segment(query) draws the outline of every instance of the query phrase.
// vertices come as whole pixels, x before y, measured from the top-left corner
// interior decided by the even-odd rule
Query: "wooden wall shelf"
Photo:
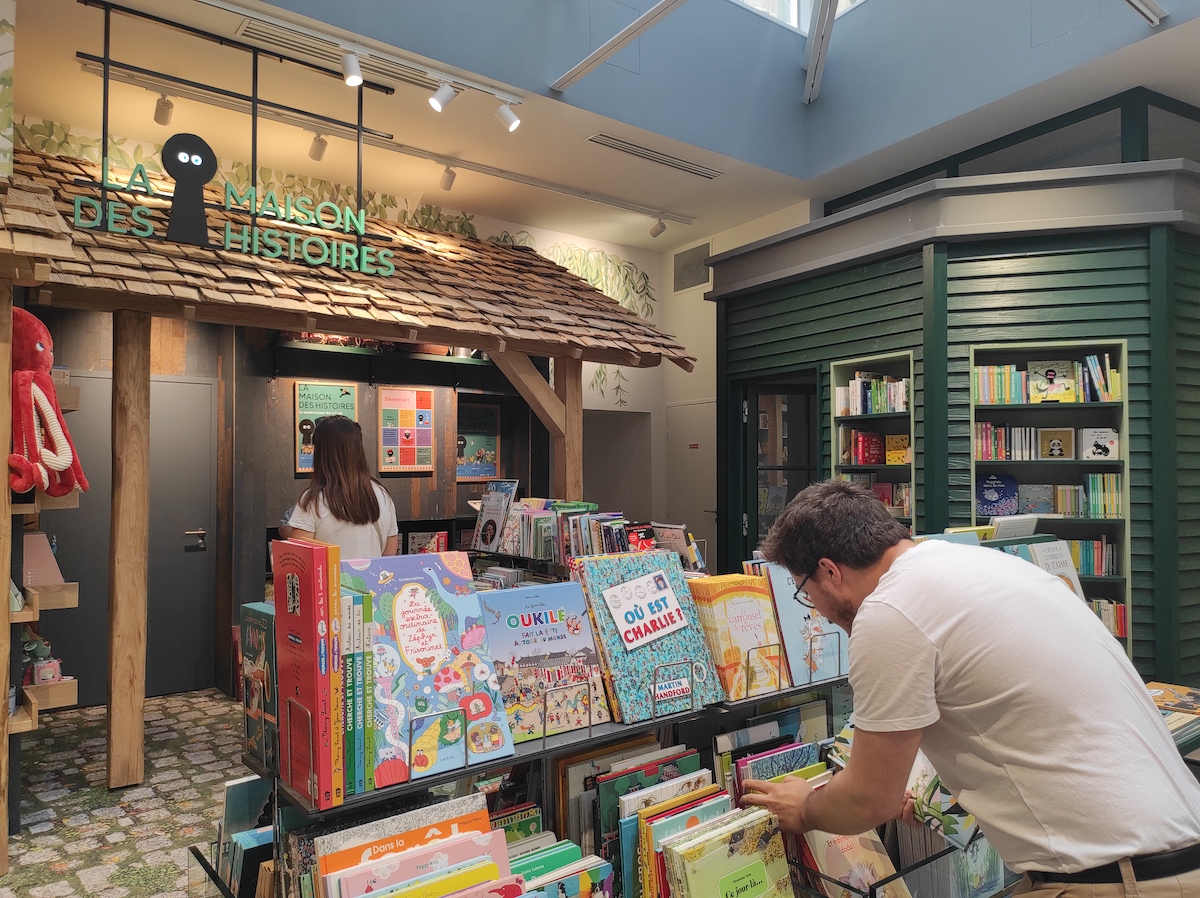
[[[48,610],[77,608],[79,604],[79,584],[75,582],[67,582],[59,584],[28,586],[24,588],[27,605],[33,604],[42,611]]]
[[[78,681],[73,679],[28,686],[24,687],[26,693],[32,695],[41,711],[74,706],[78,703]]]
[[[74,490],[64,497],[56,498],[50,497],[38,491],[30,501],[14,501],[12,508],[12,515],[30,515],[46,510],[51,510],[79,508],[80,490]]]
[[[38,724],[38,704],[36,696],[22,689],[22,695],[21,700],[14,715],[9,718],[8,725],[9,734],[29,732],[36,729]]]

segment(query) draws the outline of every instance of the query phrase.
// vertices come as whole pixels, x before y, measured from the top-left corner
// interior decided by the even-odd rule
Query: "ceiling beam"
[[[579,63],[550,85],[551,90],[561,92],[588,74],[683,4],[687,0],[661,0],[657,4],[595,50]]]
[[[510,350],[490,354],[490,358],[525,400],[549,432],[552,439],[565,439],[567,435],[567,423],[566,402],[556,394],[555,390],[537,369],[527,355]]]
[[[837,0],[815,0],[806,46],[804,68],[806,72],[802,100],[806,105],[815,100],[819,92],[824,67],[826,62],[831,32],[836,16]]]

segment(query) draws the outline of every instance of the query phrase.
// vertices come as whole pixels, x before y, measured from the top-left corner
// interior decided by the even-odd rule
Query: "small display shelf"
[[[35,700],[40,711],[70,707],[78,704],[78,681],[72,678],[50,683],[37,684],[24,687],[25,692],[32,695]]]

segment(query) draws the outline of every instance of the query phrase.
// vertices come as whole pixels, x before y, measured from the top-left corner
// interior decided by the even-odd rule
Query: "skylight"
[[[733,0],[775,21],[797,30],[806,35],[810,25],[813,7],[816,0]],[[861,5],[866,0],[838,0],[838,7],[836,15],[840,16],[849,10]]]

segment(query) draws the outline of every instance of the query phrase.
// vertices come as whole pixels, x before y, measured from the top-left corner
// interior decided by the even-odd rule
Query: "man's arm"
[[[875,732],[855,729],[850,760],[845,770],[834,775],[828,784],[817,790],[812,790],[804,779],[792,778],[780,783],[751,780],[746,782],[742,804],[762,806],[778,816],[783,830],[800,833],[815,829],[836,834],[857,834],[901,816],[906,802],[905,789],[921,740],[922,730]]]

